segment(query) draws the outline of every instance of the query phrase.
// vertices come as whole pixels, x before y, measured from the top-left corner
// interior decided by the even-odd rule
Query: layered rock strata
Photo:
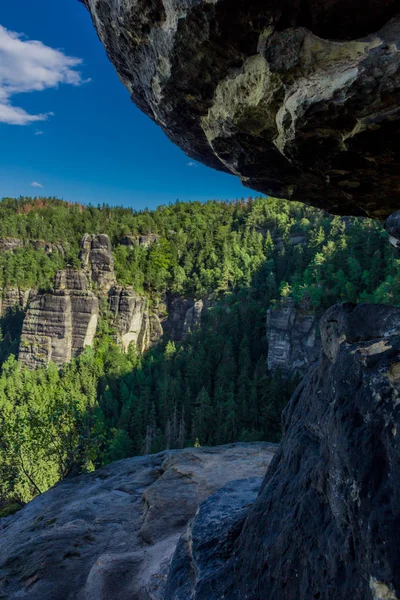
[[[35,499],[14,516],[0,521],[0,595],[10,600],[23,597],[27,600],[111,600],[163,600],[169,564],[180,537],[190,519],[195,516],[201,502],[222,487],[226,489],[218,495],[225,500],[212,504],[214,513],[208,512],[208,533],[212,526],[212,515],[226,514],[233,510],[238,514],[242,504],[254,501],[256,491],[276,449],[272,444],[256,443],[163,452],[157,455],[126,459],[107,466],[91,474],[64,481]],[[236,478],[242,482],[233,483]]]
[[[297,389],[284,413],[282,442],[264,479],[259,496],[249,511],[239,535],[236,522],[226,521],[222,543],[218,550],[219,561],[215,562],[213,554],[203,559],[196,550],[195,523],[187,536],[193,535],[193,556],[175,555],[169,577],[174,582],[165,600],[181,599],[180,592],[186,585],[186,598],[193,600],[259,600],[266,598],[285,600],[335,600],[339,598],[357,600],[393,600],[400,597],[399,547],[400,523],[400,450],[398,433],[400,425],[400,309],[386,306],[345,304],[330,308],[321,320],[322,353],[320,361],[313,366]],[[200,561],[201,571],[204,575],[200,582],[195,577],[190,587],[176,575]]]
[[[162,127],[165,133],[191,157],[217,169],[239,176],[244,184],[267,195],[303,201],[337,214],[364,215],[382,218],[397,209],[400,184],[400,153],[398,141],[400,126],[400,14],[397,0],[326,0],[277,0],[261,1],[189,0],[162,2],[158,0],[83,0],[91,14],[93,23],[110,59],[137,106]]]
[[[99,311],[99,304],[98,299],[88,288],[88,280],[83,270],[66,269],[57,273],[54,292],[40,295],[30,302],[23,324],[19,353],[19,360],[24,367],[35,368],[45,365],[51,361],[59,365],[69,362],[71,358],[78,355],[85,347],[92,345],[97,326]]]
[[[271,372],[279,368],[284,375],[305,374],[308,369],[319,357],[321,346],[317,314],[312,311],[305,311],[295,307],[293,299],[288,297],[278,308],[268,310],[266,327],[268,346],[268,366]]]
[[[120,239],[120,244],[130,247],[138,246],[142,246],[147,248],[159,240],[161,236],[157,234],[147,234],[137,235],[129,234]]]
[[[189,333],[194,331],[200,327],[202,318],[206,311],[213,307],[216,302],[213,296],[208,298],[196,300],[192,298],[172,297],[168,299],[168,317],[163,323],[163,327],[164,331],[169,337],[175,341],[183,341]]]
[[[110,308],[118,334],[118,340],[124,350],[127,351],[131,343],[134,343],[140,352],[142,352],[149,348],[161,338],[163,331],[160,321],[157,315],[150,312],[149,305],[149,301],[145,298],[139,295],[134,290],[114,288],[110,293],[109,298]]]
[[[64,256],[64,246],[60,243],[55,243],[47,242],[43,240],[25,240],[18,238],[8,237],[6,238],[0,238],[0,251],[4,251],[8,252],[21,248],[29,246],[33,247],[35,250],[39,250],[43,249],[47,255],[53,252],[58,252]]]
[[[105,294],[115,285],[116,281],[114,270],[114,262],[111,244],[109,237],[105,234],[101,234],[95,235],[85,234],[82,239],[81,245],[81,249],[79,257],[81,261],[82,267],[85,270],[89,277],[95,284],[99,292]]]
[[[0,316],[4,317],[14,310],[24,311],[26,308],[30,299],[36,295],[34,290],[29,289],[25,290],[18,288],[6,288],[0,291]]]

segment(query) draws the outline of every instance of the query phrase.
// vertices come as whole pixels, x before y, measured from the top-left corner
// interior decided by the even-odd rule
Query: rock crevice
[[[400,594],[400,577],[398,572],[400,499],[398,489],[400,479],[398,430],[400,425],[400,408],[398,399],[400,388],[400,309],[386,306],[345,304],[330,308],[321,320],[322,355],[320,361],[313,366],[297,389],[284,413],[282,443],[268,471],[255,504],[249,511],[234,548],[227,540],[225,559],[216,568],[210,557],[201,585],[191,587],[186,597],[195,600],[258,600],[265,597],[294,600],[351,598],[355,600],[398,598]],[[169,579],[175,578],[175,586],[166,600],[178,599],[182,584],[175,575],[183,569],[182,557],[175,555]]]

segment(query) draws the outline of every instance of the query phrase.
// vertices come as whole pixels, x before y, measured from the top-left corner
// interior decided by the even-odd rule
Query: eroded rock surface
[[[131,234],[125,235],[120,241],[121,244],[130,247],[137,246],[141,246],[148,247],[159,240],[161,236],[157,234],[148,233],[148,234],[135,235]]]
[[[83,351],[86,346],[92,346],[97,326],[99,311],[99,300],[88,288],[89,284],[84,270],[66,269],[57,273],[55,283],[55,291],[51,293],[41,294],[30,302],[24,319],[19,350],[19,360],[24,367],[35,368],[46,365],[51,361],[59,365],[66,363]]]
[[[289,375],[298,374],[304,375],[310,366],[318,360],[321,346],[317,315],[312,311],[307,311],[295,307],[293,299],[289,298],[277,308],[268,310],[266,328],[268,344],[268,368],[273,371],[279,368],[283,374]]]
[[[399,112],[400,98],[400,12],[397,0],[304,0],[235,1],[217,0],[170,0],[84,0],[110,59],[137,106],[160,125],[169,137],[193,158],[213,167],[239,176],[245,185],[269,195],[303,201],[339,214],[366,215],[382,218],[397,209],[400,184]]]
[[[212,296],[208,298],[196,300],[192,298],[178,297],[172,297],[168,299],[168,317],[163,323],[163,329],[168,336],[175,341],[182,341],[189,333],[194,331],[201,326],[202,317],[206,311],[213,307],[217,303]]]
[[[24,311],[25,310],[30,299],[36,295],[34,290],[29,289],[25,290],[18,288],[6,288],[0,291],[0,316],[2,317],[6,316],[14,310]]]
[[[112,251],[111,243],[108,235],[104,234],[93,235],[85,234],[82,239],[80,257],[82,267],[86,272],[91,280],[95,283],[99,292],[106,293],[115,285],[116,281],[114,270],[114,261]]]
[[[219,489],[225,487],[218,509],[214,503],[201,509],[200,517],[208,522],[208,533],[212,528],[213,518],[241,503],[254,500],[256,488],[265,472],[276,449],[273,444],[257,443],[163,452],[157,455],[127,459],[107,466],[91,474],[62,482],[46,493],[36,498],[18,513],[0,522],[0,595],[10,600],[22,597],[26,600],[129,600],[163,600],[169,564],[181,534],[198,509],[200,503]],[[238,479],[243,482],[233,484]]]
[[[43,240],[24,240],[19,238],[8,237],[4,238],[0,238],[0,251],[13,251],[20,248],[32,246],[36,250],[44,250],[46,254],[50,254],[53,252],[58,252],[64,256],[64,246],[60,243],[55,243],[47,242]]]
[[[321,320],[322,359],[313,366],[297,389],[284,413],[284,437],[265,478],[258,499],[250,510],[233,552],[226,532],[225,556],[216,569],[211,561],[200,586],[194,583],[186,597],[192,600],[260,600],[266,598],[285,600],[335,600],[339,598],[357,600],[379,600],[400,598],[399,546],[400,526],[400,449],[398,432],[400,425],[400,309],[386,306],[345,304],[330,308]],[[183,568],[182,560],[173,560],[170,577]],[[181,582],[166,599],[177,598]]]
[[[128,289],[121,289],[115,288],[110,292],[109,299],[109,303],[110,307],[118,333],[118,340],[124,350],[127,351],[131,343],[135,344],[141,353],[150,347],[160,339],[163,333],[163,330],[158,316],[150,311],[148,299],[137,294],[134,290]]]

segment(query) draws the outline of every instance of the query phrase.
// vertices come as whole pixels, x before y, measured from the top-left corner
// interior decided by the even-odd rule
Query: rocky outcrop
[[[240,514],[240,506],[254,500],[257,488],[267,468],[276,449],[273,444],[260,443],[256,444],[235,444],[213,448],[189,448],[179,451],[169,451],[156,455],[127,459],[107,466],[91,474],[64,481],[46,493],[37,497],[18,513],[0,521],[0,596],[12,600],[23,597],[27,600],[111,600],[163,600],[168,567],[180,536],[190,519],[195,516],[200,503],[220,488],[226,488],[208,505],[203,505],[196,519],[207,524],[207,535],[211,534],[215,517],[234,511],[236,516]],[[238,478],[241,482],[231,483]]]
[[[136,235],[130,234],[124,236],[120,241],[121,244],[129,247],[140,246],[148,247],[160,239],[161,236],[157,234],[148,234]]]
[[[19,353],[19,361],[24,367],[35,368],[45,365],[52,361],[58,365],[62,365],[81,352],[85,347],[92,345],[97,326],[99,311],[99,303],[97,298],[88,288],[88,282],[86,274],[81,270],[68,269],[57,272],[54,292],[40,295],[30,302],[23,324]]]
[[[210,296],[209,298],[196,300],[192,298],[178,297],[172,297],[167,300],[168,312],[168,317],[163,323],[163,330],[169,338],[175,341],[182,341],[191,332],[200,327],[202,317],[206,311],[213,307],[216,302],[214,297]]]
[[[248,478],[244,480],[233,481],[230,485],[219,490],[201,504],[195,516],[180,539],[175,552],[171,570],[167,581],[166,596],[167,600],[190,600],[195,590],[197,595],[212,600],[216,598],[209,581],[209,571],[217,571],[224,562],[228,553],[233,552],[235,543],[242,528],[250,506],[255,502],[261,483],[258,478]]]
[[[12,251],[18,248],[20,248],[24,246],[24,242],[22,239],[10,237],[6,237],[8,238],[0,238],[0,251]]]
[[[162,2],[158,0],[83,0],[90,11],[96,31],[136,105],[162,127],[166,134],[190,156],[210,166],[239,176],[244,184],[268,195],[302,201],[338,214],[367,215],[382,218],[398,208],[397,191],[400,185],[400,154],[397,140],[400,128],[400,22],[398,0],[367,0],[361,4],[358,0],[271,0],[267,2],[236,0],[232,2],[189,0]]]
[[[79,257],[82,263],[82,267],[86,272],[90,278],[96,285],[98,291],[105,294],[115,285],[116,281],[114,270],[114,262],[111,244],[109,237],[105,234],[93,235],[85,234],[82,239],[81,245],[81,249]]]
[[[400,521],[400,450],[398,433],[400,424],[400,309],[386,306],[345,304],[330,308],[321,320],[322,355],[320,361],[312,367],[296,391],[284,413],[284,430],[283,441],[268,470],[256,502],[249,511],[239,536],[236,523],[229,524],[218,550],[221,559],[216,566],[212,555],[200,565],[204,575],[200,586],[195,582],[185,594],[192,600],[260,600],[266,598],[285,600],[336,599],[369,600],[395,599],[400,596],[399,549]],[[182,555],[175,555],[169,576],[176,582],[166,600],[177,599],[185,581],[175,576],[195,560],[187,556],[182,565]],[[232,551],[232,536],[238,539]]]
[[[54,252],[59,252],[63,257],[65,253],[64,246],[60,243],[53,243],[47,242],[43,240],[32,240],[28,243],[36,250],[44,250],[45,254],[50,254]]]
[[[308,369],[319,357],[321,345],[317,314],[313,311],[305,311],[300,308],[296,308],[292,298],[288,298],[277,308],[268,310],[266,327],[268,346],[268,368],[273,371],[279,368],[283,374],[290,375],[299,374],[304,375]]]
[[[161,338],[163,331],[161,324],[157,315],[150,312],[148,299],[138,295],[134,290],[114,288],[110,293],[109,298],[110,308],[118,334],[118,340],[124,350],[127,351],[131,343],[135,343],[140,353],[149,348]]]
[[[25,290],[18,288],[6,288],[0,291],[0,315],[2,318],[14,310],[18,310],[23,311],[25,310],[30,299],[36,295],[34,290],[29,289]]]
[[[25,240],[18,238],[7,237],[9,238],[0,238],[0,251],[12,251],[20,248],[32,246],[36,250],[44,250],[45,254],[50,254],[53,252],[58,252],[64,256],[64,246],[60,243],[55,243],[47,242],[43,240]]]

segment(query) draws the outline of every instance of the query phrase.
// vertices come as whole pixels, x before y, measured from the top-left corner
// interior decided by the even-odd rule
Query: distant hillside
[[[119,207],[74,205],[55,199],[20,198],[0,201],[0,286],[2,290],[0,360],[3,364],[0,379],[0,502],[25,501],[67,475],[82,472],[125,456],[196,444],[218,444],[241,440],[280,440],[280,413],[298,380],[287,361],[302,365],[304,344],[301,339],[304,323],[311,323],[310,341],[317,333],[317,318],[325,308],[338,301],[400,303],[399,258],[387,242],[387,235],[377,223],[366,219],[341,219],[303,205],[272,199],[249,199],[233,202],[181,203],[138,212]],[[81,244],[84,234],[106,234],[111,239],[113,271],[105,289],[89,273],[88,280],[76,270],[82,266]],[[32,351],[43,351],[50,338],[39,322],[47,307],[52,314],[48,329],[59,337],[69,363],[59,368],[50,363],[31,372],[16,361],[22,325],[26,326],[23,350],[30,366]],[[96,330],[91,329],[90,347],[81,352],[88,338],[82,330],[71,329],[57,315],[57,306],[69,307],[68,292],[73,287],[73,298],[88,297],[98,313]],[[139,315],[149,337],[152,333],[149,319],[154,314],[165,334],[148,352],[132,316]],[[274,331],[268,336],[274,352],[267,352],[266,317],[268,310],[278,311],[268,320]],[[295,326],[292,333],[279,311],[290,316]],[[79,353],[68,338],[69,334],[79,341]],[[82,302],[74,299],[81,312],[85,310]]]

